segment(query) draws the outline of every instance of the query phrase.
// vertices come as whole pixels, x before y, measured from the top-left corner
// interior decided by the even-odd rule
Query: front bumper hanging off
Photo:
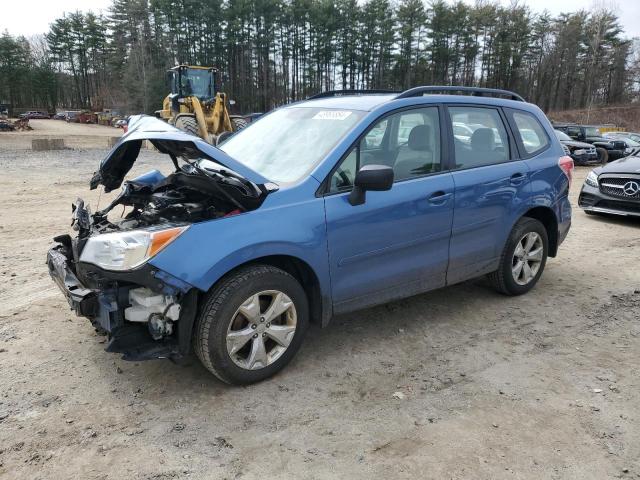
[[[191,349],[191,335],[197,309],[197,290],[181,280],[147,265],[133,271],[123,272],[108,272],[90,264],[75,263],[72,268],[67,248],[63,245],[56,245],[48,251],[46,261],[50,275],[65,296],[71,308],[77,315],[88,318],[97,330],[108,335],[109,339],[105,351],[123,354],[123,359],[136,361],[159,358],[179,359],[189,354]],[[163,295],[175,297],[180,306],[180,313],[175,329],[171,335],[155,341],[149,332],[148,323],[126,321],[125,310],[130,307],[130,291],[141,287]]]
[[[84,287],[73,272],[69,267],[66,255],[62,253],[63,247],[58,246],[50,249],[47,255],[47,263],[51,277],[58,286],[65,296],[72,310],[74,310],[78,316],[83,316],[91,319],[97,317],[99,313],[97,296],[94,291]]]

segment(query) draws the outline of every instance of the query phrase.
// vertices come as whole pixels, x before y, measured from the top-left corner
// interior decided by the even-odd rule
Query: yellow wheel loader
[[[170,85],[171,93],[163,100],[163,109],[156,112],[156,116],[165,120],[178,128],[201,138],[214,145],[227,135],[243,128],[247,125],[247,119],[241,116],[229,114],[227,106],[229,102],[225,93],[216,91],[216,85],[217,69],[210,67],[180,65],[167,70],[167,80]]]

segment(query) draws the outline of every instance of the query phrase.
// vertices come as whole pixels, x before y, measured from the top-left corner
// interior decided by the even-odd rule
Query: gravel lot
[[[91,124],[68,123],[61,120],[31,119],[29,123],[33,130],[17,132],[0,132],[0,147],[24,150],[31,150],[33,138],[63,138],[67,147],[76,148],[108,148],[109,137],[118,137],[122,135],[122,130],[113,127]]]
[[[68,229],[71,202],[79,195],[96,205],[97,193],[88,191],[88,181],[105,150],[74,150],[34,154],[0,136],[0,479],[149,479],[288,478],[579,479],[640,478],[640,254],[640,221],[589,217],[575,207],[574,225],[557,258],[550,260],[538,286],[526,296],[511,299],[494,293],[482,279],[334,319],[328,329],[311,329],[302,350],[283,373],[261,384],[241,388],[222,385],[196,361],[181,367],[164,360],[131,364],[103,351],[105,339],[96,335],[88,321],[74,316],[46,273],[45,254],[53,236]],[[145,152],[136,173],[157,164],[157,154]],[[572,190],[573,201],[588,170],[579,169]]]

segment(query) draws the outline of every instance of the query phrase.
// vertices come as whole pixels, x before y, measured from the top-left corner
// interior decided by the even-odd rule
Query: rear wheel
[[[266,265],[257,265],[241,269],[224,279],[209,295],[199,317],[194,333],[195,352],[205,367],[224,382],[234,384],[248,384],[266,379],[281,370],[293,357],[301,345],[308,323],[308,304],[304,290],[292,276],[280,269]]]
[[[190,134],[195,136],[199,136],[198,133],[198,125],[195,117],[187,116],[181,116],[176,119],[175,123],[175,127]]]
[[[488,275],[497,290],[508,295],[520,295],[526,293],[534,287],[542,274],[546,263],[548,252],[548,237],[544,225],[538,220],[524,216],[515,225],[507,241],[502,254],[498,270]]]

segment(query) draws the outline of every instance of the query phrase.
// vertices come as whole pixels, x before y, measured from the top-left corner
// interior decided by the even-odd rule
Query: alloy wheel
[[[542,238],[537,232],[529,232],[522,237],[518,242],[515,249],[512,260],[512,273],[514,281],[519,285],[525,286],[532,281],[536,276],[540,268],[543,259],[544,247]]]
[[[229,325],[226,338],[227,351],[230,357],[237,366],[247,370],[256,370],[267,367],[280,358],[289,346],[295,334],[297,322],[297,313],[293,301],[283,292],[276,290],[268,290],[257,293],[246,299],[236,311]]]

